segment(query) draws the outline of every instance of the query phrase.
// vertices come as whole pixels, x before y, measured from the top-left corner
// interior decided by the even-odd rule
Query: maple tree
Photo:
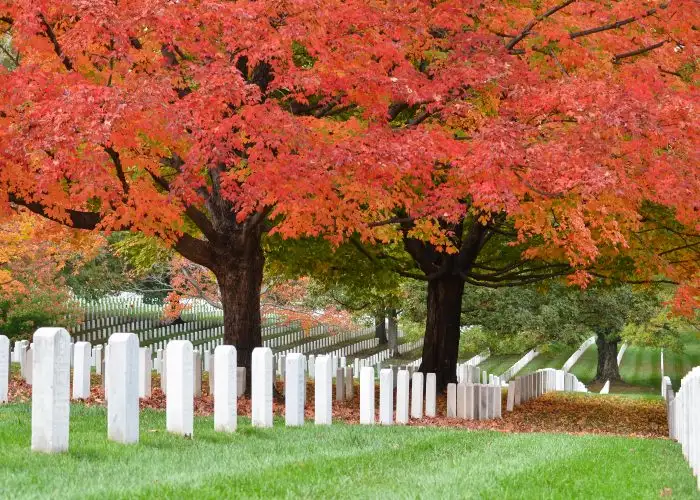
[[[225,342],[237,345],[240,365],[249,366],[252,349],[260,344],[260,292],[264,262],[262,234],[324,236],[336,244],[351,236],[367,243],[401,241],[428,283],[428,316],[422,371],[436,371],[440,387],[453,378],[459,332],[459,306],[465,282],[494,286],[531,282],[564,273],[581,285],[622,254],[635,257],[633,271],[683,282],[679,297],[692,306],[698,287],[697,244],[698,223],[697,124],[694,120],[697,11],[690,0],[667,4],[633,1],[615,3],[568,0],[559,4],[512,2],[353,0],[340,1],[110,0],[0,0],[0,27],[11,39],[12,69],[0,73],[0,185],[7,194],[1,202],[22,205],[47,218],[76,228],[101,231],[128,230],[162,238],[185,258],[212,271],[219,285],[224,313]],[[669,207],[672,224],[656,222],[657,207]]]

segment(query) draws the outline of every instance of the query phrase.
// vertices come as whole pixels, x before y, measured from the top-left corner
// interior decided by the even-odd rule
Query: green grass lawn
[[[508,355],[497,355],[491,356],[477,366],[483,371],[484,370],[491,374],[498,376],[502,375],[507,370],[520,359],[522,358],[523,354],[510,354]]]
[[[655,389],[660,387],[661,379],[660,356],[660,349],[644,347],[630,346],[624,355],[620,367],[620,373],[624,381],[630,384],[653,387]],[[665,374],[671,377],[674,387],[678,389],[681,379],[692,367],[700,365],[700,333],[694,332],[687,332],[681,337],[684,348],[683,352],[674,352],[667,349],[664,354],[665,360]]]
[[[141,442],[137,445],[120,445],[106,441],[106,420],[104,408],[71,406],[70,453],[59,455],[34,454],[30,450],[30,407],[17,404],[0,407],[0,496],[47,498],[266,498],[293,497],[318,498],[621,498],[654,498],[670,488],[674,498],[700,498],[694,480],[677,444],[669,440],[553,434],[513,434],[440,428],[363,426],[338,424],[326,427],[285,428],[277,421],[274,429],[253,429],[243,417],[235,434],[214,433],[212,418],[196,418],[194,440],[164,433],[165,413],[145,410],[141,415]]]
[[[526,365],[517,375],[524,375],[528,373],[534,372],[540,369],[548,368],[561,369],[565,363],[574,351],[573,347],[572,349],[568,349],[557,352],[547,353],[541,353]]]
[[[587,349],[581,356],[573,366],[569,372],[573,374],[582,382],[586,384],[593,380],[596,374],[598,360],[597,359],[598,354],[596,345],[594,344]]]

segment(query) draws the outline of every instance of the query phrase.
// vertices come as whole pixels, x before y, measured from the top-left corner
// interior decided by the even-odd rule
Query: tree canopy
[[[698,291],[699,199],[696,64],[698,12],[692,0],[657,3],[634,1],[507,2],[360,0],[301,1],[149,0],[0,0],[0,28],[12,41],[2,46],[13,61],[0,74],[0,161],[1,211],[16,203],[52,220],[87,230],[128,230],[160,237],[184,257],[213,271],[221,290],[226,342],[237,344],[244,366],[260,340],[260,291],[264,261],[262,234],[323,236],[336,245],[353,236],[368,244],[402,241],[429,286],[428,303],[451,309],[448,315],[429,315],[422,370],[437,371],[439,386],[454,376],[459,308],[464,283],[505,287],[567,274],[578,285],[621,268],[620,260],[639,281],[658,277],[680,283],[679,304],[690,308]],[[516,259],[503,259],[510,244],[520,245]]]

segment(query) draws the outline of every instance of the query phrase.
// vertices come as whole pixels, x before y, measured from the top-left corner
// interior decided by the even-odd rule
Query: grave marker
[[[139,439],[139,395],[138,391],[139,373],[138,367],[139,343],[137,335],[130,333],[113,333],[109,339],[109,379],[117,382],[110,382],[108,386],[109,395],[108,400],[108,439],[114,441],[126,444],[137,443]]]
[[[330,425],[332,421],[332,382],[331,361],[328,356],[318,356],[315,361],[315,425]]]
[[[193,400],[194,396],[193,377],[193,348],[191,342],[187,340],[175,340],[168,343],[165,354],[165,372],[167,372],[166,413],[166,428],[170,432],[188,437],[193,436],[193,415],[194,407]]]
[[[32,387],[32,430],[31,449],[35,451],[51,453],[67,451],[69,442],[70,382],[70,336],[66,330],[61,328],[39,328],[33,336],[35,353],[33,361],[33,371],[35,378],[35,382]]]
[[[426,376],[425,403],[425,415],[428,417],[436,417],[436,373],[427,373]]]
[[[380,413],[379,420],[382,425],[393,425],[393,371],[389,368],[380,370]]]
[[[305,400],[304,395],[305,391],[304,387],[305,383],[303,354],[297,353],[292,353],[285,357],[285,422],[287,426],[300,426],[304,424],[304,412]]]
[[[409,420],[409,372],[406,370],[399,370],[397,376],[396,408],[396,424],[407,424]]]
[[[374,367],[362,367],[360,374],[360,424],[375,424],[375,397],[374,374]]]
[[[90,397],[90,380],[91,364],[90,355],[91,345],[87,342],[76,342],[73,353],[75,357],[74,363],[73,378],[73,399],[85,399]]]
[[[419,419],[423,417],[423,404],[424,382],[424,373],[416,371],[412,377],[411,400],[411,417]]]
[[[273,358],[271,349],[267,347],[258,347],[253,350],[252,359],[252,372],[251,376],[252,390],[251,398],[252,410],[252,425],[255,427],[272,427],[273,423],[272,401],[273,383]]]
[[[228,432],[234,432],[237,427],[237,353],[235,347],[230,345],[220,345],[215,348],[214,357],[214,364],[216,368],[213,376],[216,377],[214,399],[214,429],[217,431]]]

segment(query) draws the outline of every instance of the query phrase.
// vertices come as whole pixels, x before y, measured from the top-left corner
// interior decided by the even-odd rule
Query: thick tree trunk
[[[441,277],[428,282],[427,317],[422,359],[420,371],[424,373],[436,373],[438,391],[444,390],[449,382],[456,382],[456,370],[460,332],[460,322],[461,304],[464,287],[464,281],[461,277],[450,274]]]
[[[250,392],[251,374],[250,370],[253,349],[262,346],[261,327],[260,299],[264,262],[264,256],[260,243],[260,236],[248,233],[242,243],[226,253],[218,252],[223,258],[217,264],[215,272],[219,285],[224,315],[224,344],[235,346],[237,351],[237,366],[246,368],[246,391]]]
[[[603,383],[609,380],[613,381],[617,381],[621,380],[617,360],[618,348],[617,350],[618,340],[611,341],[606,339],[604,335],[598,334],[596,342],[598,349],[598,363],[596,376],[596,380],[603,382]]]
[[[379,340],[379,344],[385,344],[389,341],[387,340],[386,321],[386,317],[384,309],[379,309],[375,314],[375,337]]]
[[[391,308],[387,310],[388,325],[387,330],[387,337],[389,345],[391,356],[398,356],[398,329],[397,312],[395,308]]]

